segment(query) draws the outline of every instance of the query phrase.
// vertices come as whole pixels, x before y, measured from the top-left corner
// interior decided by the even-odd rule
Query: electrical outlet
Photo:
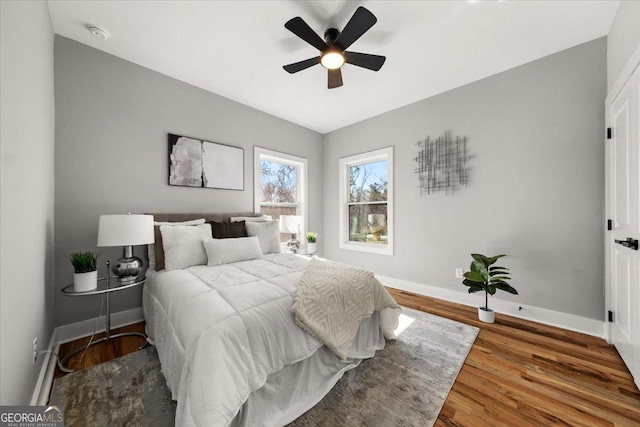
[[[463,278],[463,269],[461,268],[456,268],[455,271],[455,277],[460,279]]]
[[[37,360],[38,353],[37,342],[37,337],[35,337],[33,341],[33,348],[32,346],[33,352],[33,365],[35,365]]]

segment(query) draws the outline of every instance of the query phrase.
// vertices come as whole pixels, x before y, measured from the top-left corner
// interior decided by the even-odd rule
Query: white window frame
[[[388,147],[339,159],[339,193],[340,197],[339,246],[342,249],[381,254],[393,256],[394,250],[393,242],[394,238],[393,189],[393,147]],[[349,241],[349,219],[348,215],[349,191],[349,181],[348,179],[350,167],[368,163],[372,163],[387,160],[387,223],[388,239],[386,245]]]
[[[254,212],[259,214],[261,205],[281,206],[285,207],[299,206],[297,214],[303,216],[304,220],[303,228],[300,236],[297,237],[302,242],[308,228],[307,189],[307,159],[289,154],[278,152],[260,147],[254,146]],[[260,190],[261,186],[260,177],[260,159],[277,162],[283,164],[293,165],[297,167],[299,172],[297,176],[298,181],[296,190],[298,202],[297,204],[277,203],[261,203]]]

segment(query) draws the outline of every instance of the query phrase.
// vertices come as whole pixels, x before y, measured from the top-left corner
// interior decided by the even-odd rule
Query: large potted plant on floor
[[[473,260],[470,266],[470,271],[464,273],[465,280],[463,282],[464,285],[469,287],[468,292],[473,293],[481,291],[485,291],[485,303],[484,307],[478,307],[478,315],[480,320],[487,323],[494,323],[495,319],[495,314],[492,310],[488,308],[488,296],[495,294],[497,290],[501,290],[518,295],[518,291],[508,284],[506,280],[512,280],[509,276],[510,273],[508,268],[495,265],[496,261],[507,255],[497,255],[492,257],[488,257],[481,254],[471,254]]]
[[[74,292],[86,292],[97,288],[97,260],[99,256],[97,253],[89,252],[74,252],[76,253],[71,253],[69,259],[74,268]]]

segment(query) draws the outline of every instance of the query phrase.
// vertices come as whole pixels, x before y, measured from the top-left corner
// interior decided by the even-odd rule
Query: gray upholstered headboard
[[[230,213],[149,213],[154,216],[154,221],[161,222],[179,222],[202,218],[206,221],[229,222],[230,217],[255,217],[260,216],[263,214],[251,212],[234,212]]]
[[[263,214],[251,212],[234,212],[230,213],[148,213],[154,216],[154,221],[159,222],[177,222],[186,221],[203,218],[207,221],[224,222],[229,222],[231,217],[255,217],[260,216]],[[148,246],[145,245],[144,252],[144,258],[148,261]]]

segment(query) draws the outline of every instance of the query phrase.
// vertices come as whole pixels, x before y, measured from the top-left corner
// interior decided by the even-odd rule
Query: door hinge
[[[607,139],[611,139],[612,137],[612,128],[607,128]]]
[[[607,230],[611,231],[612,229],[612,221],[613,220],[609,219],[607,221]]]
[[[608,322],[613,322],[613,317],[614,313],[613,312],[609,310],[608,313]]]

